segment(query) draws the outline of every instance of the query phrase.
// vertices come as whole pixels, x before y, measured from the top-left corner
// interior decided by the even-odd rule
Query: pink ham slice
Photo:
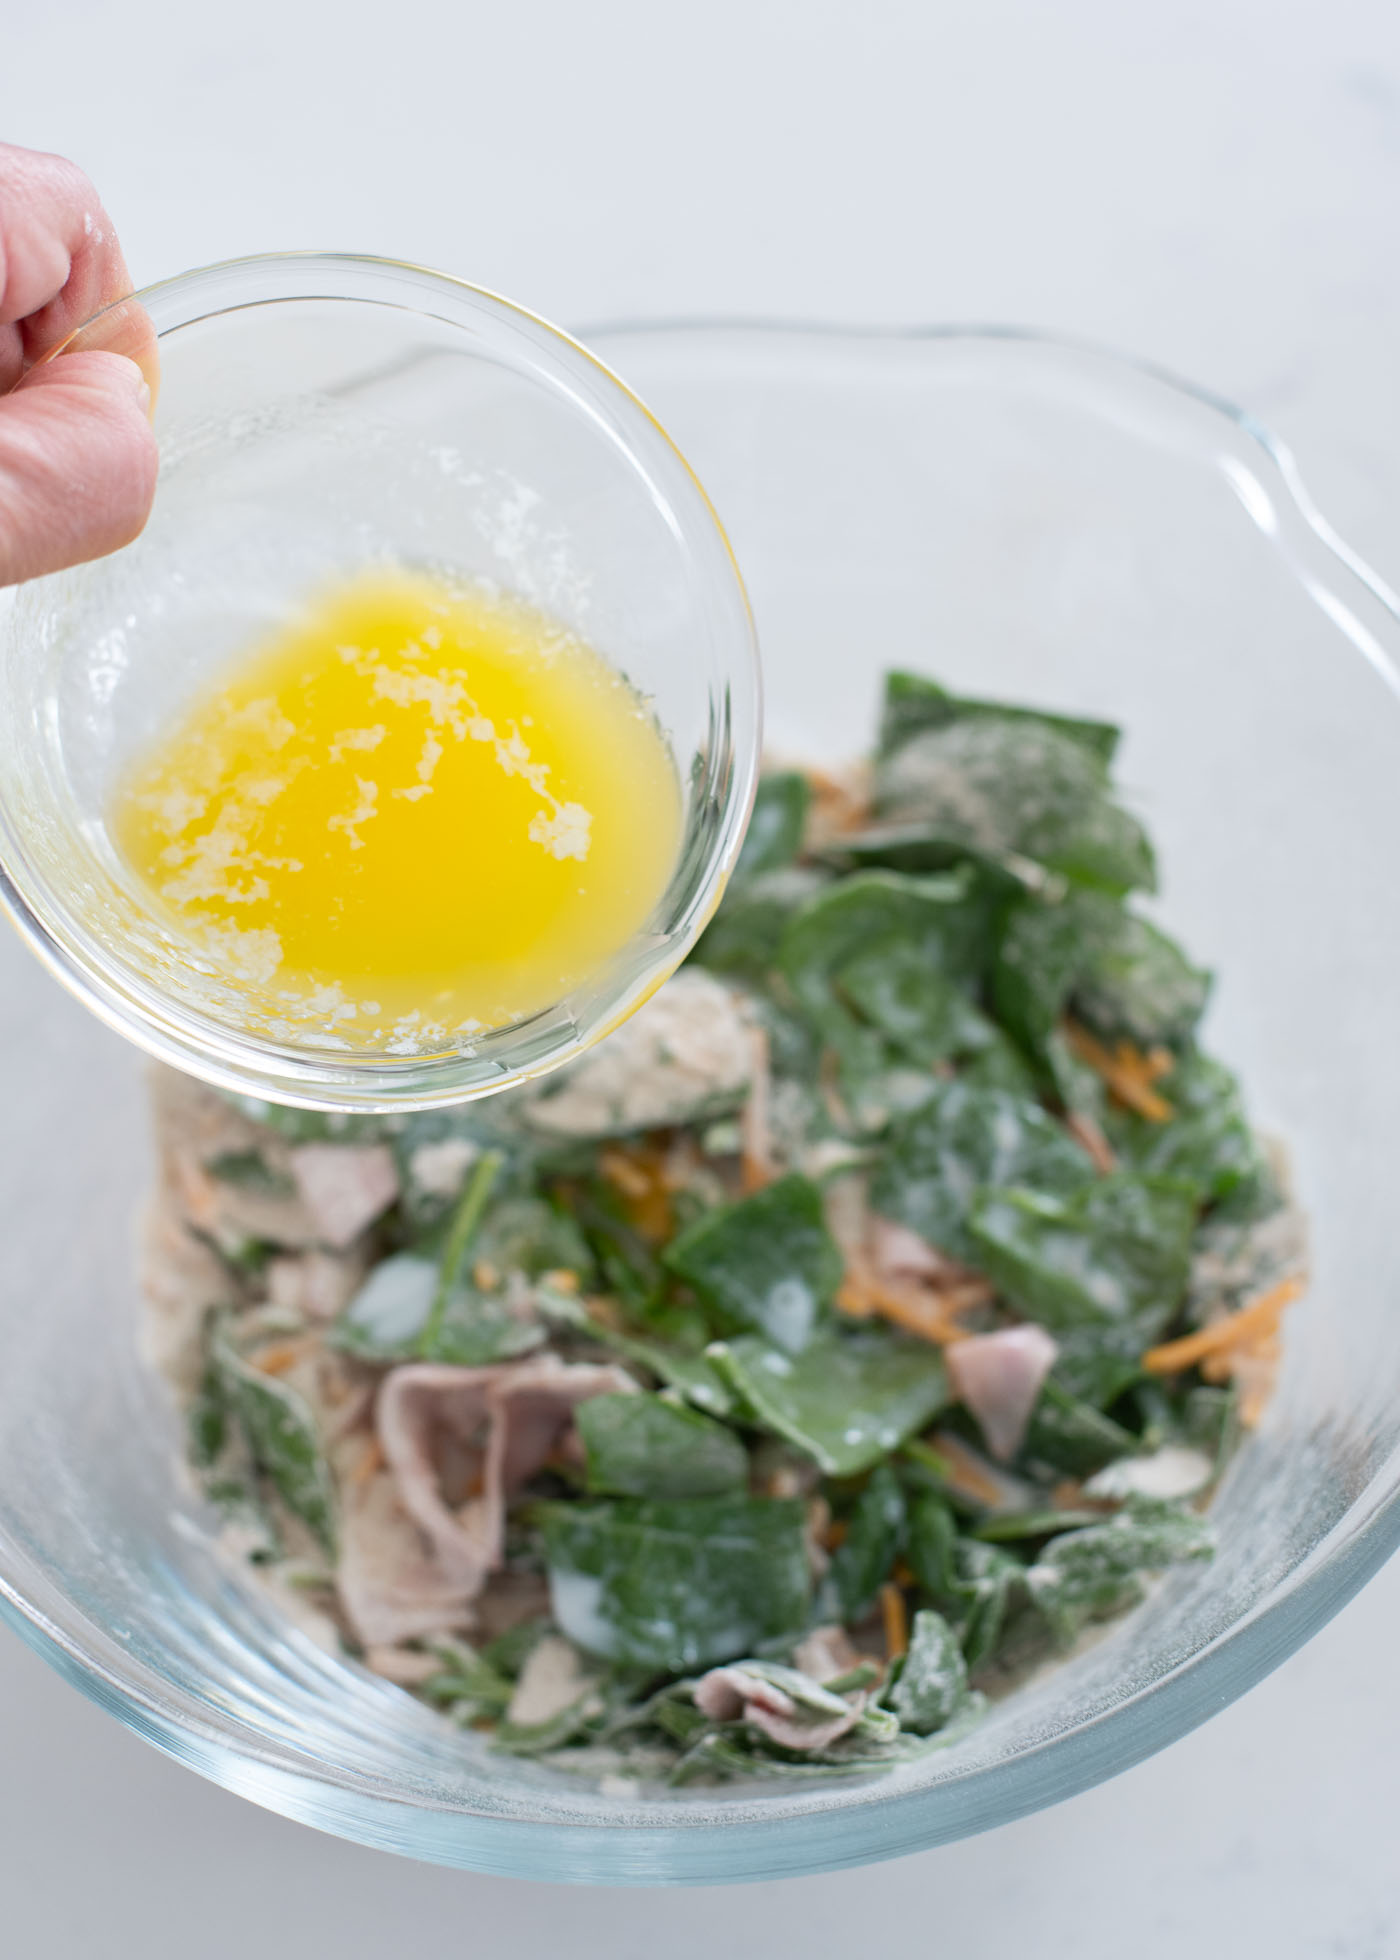
[[[313,1221],[319,1241],[335,1250],[343,1250],[396,1199],[399,1187],[393,1156],[386,1146],[315,1143],[295,1147],[289,1154],[290,1169],[300,1200]]]
[[[713,1721],[730,1722],[742,1719],[781,1746],[795,1750],[821,1750],[855,1727],[864,1709],[863,1696],[849,1702],[845,1712],[814,1721],[812,1711],[804,1712],[799,1703],[778,1685],[740,1666],[713,1668],[695,1683],[693,1694],[696,1707]]]
[[[392,1474],[382,1473],[349,1490],[342,1512],[336,1584],[344,1612],[365,1647],[393,1647],[404,1641],[462,1629],[469,1622],[475,1589],[470,1572],[445,1566],[424,1543],[423,1535],[403,1507]]]
[[[1029,1323],[988,1334],[970,1336],[949,1345],[943,1354],[953,1392],[978,1420],[990,1455],[1001,1462],[1011,1461],[1020,1447],[1039,1393],[1060,1349],[1045,1329]]]
[[[426,1537],[442,1576],[470,1602],[502,1561],[506,1506],[513,1495],[538,1471],[570,1430],[576,1405],[598,1394],[635,1392],[636,1382],[616,1365],[568,1364],[549,1352],[522,1361],[477,1368],[412,1363],[393,1370],[380,1387],[375,1410],[376,1432],[404,1510]],[[479,1485],[479,1492],[453,1505],[443,1493],[444,1468],[459,1486]]]

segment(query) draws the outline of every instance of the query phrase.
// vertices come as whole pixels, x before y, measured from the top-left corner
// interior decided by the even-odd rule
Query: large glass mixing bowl
[[[1313,1288],[1290,1316],[1280,1392],[1218,1496],[1219,1556],[1169,1576],[1143,1609],[1011,1699],[949,1751],[869,1783],[686,1791],[655,1802],[610,1795],[489,1751],[390,1686],[313,1648],[216,1561],[173,1472],[176,1424],[132,1354],[131,1220],[147,1175],[140,1069],[132,1053],[65,998],[15,946],[2,949],[6,1229],[0,1241],[0,1591],[13,1624],[87,1693],[174,1756],[263,1804],[351,1839],[451,1864],[558,1880],[717,1881],[824,1870],[957,1838],[1070,1794],[1167,1744],[1250,1686],[1346,1601],[1400,1537],[1400,1249],[1389,1184],[1400,1076],[1394,1005],[1400,931],[1391,846],[1400,832],[1400,624],[1389,598],[1311,513],[1285,455],[1244,416],[1129,363],[1012,334],[901,335],[681,328],[600,332],[595,343],[671,428],[716,498],[749,581],[766,656],[774,749],[820,759],[851,755],[870,740],[880,669],[892,662],[924,668],[960,688],[1030,699],[1124,723],[1123,778],[1161,848],[1161,917],[1220,972],[1208,1038],[1243,1075],[1259,1120],[1288,1141],[1313,1234]]]

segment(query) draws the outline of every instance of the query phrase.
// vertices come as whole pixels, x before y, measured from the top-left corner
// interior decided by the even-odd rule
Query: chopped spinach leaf
[[[793,1173],[748,1197],[704,1212],[694,1225],[674,1239],[663,1258],[669,1270],[694,1288],[722,1331],[756,1331],[789,1353],[799,1353],[811,1338],[821,1312],[840,1284],[844,1265],[825,1223],[820,1191],[809,1179]]]
[[[789,864],[800,852],[811,793],[808,779],[797,771],[767,773],[760,782],[740,856],[733,875],[736,884]]]
[[[929,677],[902,671],[887,673],[876,753],[883,758],[926,729],[945,727],[959,720],[980,718],[1021,723],[1039,723],[1080,743],[1107,768],[1113,759],[1121,734],[1113,724],[998,702],[956,696]]]
[[[914,1614],[907,1651],[897,1665],[884,1699],[898,1719],[902,1729],[920,1735],[929,1735],[946,1726],[960,1708],[968,1692],[967,1667],[958,1639],[946,1621],[935,1610],[923,1609]]]
[[[1214,1546],[1214,1532],[1204,1520],[1174,1505],[1137,1500],[1109,1519],[1051,1540],[1025,1575],[1030,1594],[1063,1642],[1074,1638],[1086,1621],[1123,1609],[1141,1599],[1140,1576],[1180,1562],[1210,1559]]]
[[[780,946],[790,918],[829,883],[829,875],[812,867],[790,866],[757,875],[731,887],[690,958],[715,972],[756,983],[762,981],[777,964]]]
[[[902,1549],[906,1527],[905,1495],[889,1462],[877,1466],[846,1519],[845,1536],[833,1557],[829,1576],[842,1622],[853,1623],[865,1617]]]
[[[1036,718],[968,717],[912,736],[881,764],[876,777],[876,812],[885,821],[925,827],[930,843],[944,846],[951,862],[963,854],[1010,866],[1026,860],[1075,883],[1119,896],[1135,888],[1152,889],[1156,881],[1153,854],[1141,825],[1110,798],[1103,762],[1075,737]]]
[[[798,1629],[806,1617],[810,1584],[804,1534],[805,1506],[792,1500],[719,1497],[671,1502],[629,1500],[567,1502],[540,1507],[554,1618],[579,1648],[615,1660],[680,1673],[733,1658]]]
[[[1171,1180],[1120,1173],[1096,1180],[1064,1198],[1026,1189],[987,1190],[973,1204],[969,1226],[978,1264],[1021,1312],[1045,1325],[1062,1345],[1055,1375],[1071,1393],[1102,1408],[1136,1375],[1140,1354],[1166,1329],[1181,1303],[1188,1279],[1196,1208],[1192,1188]]]
[[[871,1467],[931,1420],[951,1400],[941,1356],[932,1346],[873,1329],[833,1333],[812,1342],[802,1354],[793,1357],[755,1337],[743,1337],[713,1350],[729,1379],[759,1422],[810,1455],[828,1476],[851,1477]]]
[[[835,976],[837,988],[846,1001],[899,1051],[917,1064],[927,1066],[954,1056],[974,1055],[995,1045],[999,1039],[995,1026],[977,1009],[965,989],[927,959],[922,947],[898,935],[877,941],[839,968]]]
[[[1275,1196],[1263,1152],[1246,1119],[1237,1082],[1227,1067],[1192,1049],[1179,1060],[1173,1071],[1155,1086],[1173,1109],[1173,1119],[1158,1124],[1126,1111],[1111,1111],[1107,1124],[1110,1141],[1123,1162],[1139,1172],[1170,1177],[1194,1186],[1201,1202],[1215,1204],[1227,1201],[1244,1216],[1257,1204],[1262,1212],[1272,1208]]]
[[[1073,1006],[1078,1016],[1104,1037],[1124,1038],[1146,1049],[1163,1044],[1176,1046],[1190,1037],[1205,1010],[1212,976],[1192,966],[1178,945],[1149,921],[1119,908],[1091,950],[1093,955],[1081,972],[1073,989]]]
[[[903,1223],[946,1252],[976,1265],[981,1248],[967,1227],[976,1195],[986,1186],[1023,1185],[1044,1193],[1070,1194],[1094,1177],[1093,1166],[1082,1149],[1036,1102],[960,1079],[936,1084],[922,1107],[891,1124],[870,1189],[874,1209]]]
[[[613,1394],[594,1397],[580,1405],[576,1419],[586,1458],[588,1488],[591,1493],[664,1499],[715,1496],[744,1489],[748,1474],[748,1455],[733,1432],[709,1417],[652,1395]]]
[[[210,1342],[210,1358],[219,1375],[221,1395],[238,1424],[258,1471],[266,1477],[289,1512],[301,1520],[328,1554],[334,1557],[336,1544],[336,1510],[334,1486],[319,1444],[314,1420],[302,1399],[282,1380],[260,1373],[240,1357],[222,1332],[216,1331]]]

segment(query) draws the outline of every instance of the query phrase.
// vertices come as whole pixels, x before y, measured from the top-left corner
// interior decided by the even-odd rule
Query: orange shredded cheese
[[[279,1376],[289,1371],[317,1345],[318,1336],[304,1336],[276,1343],[264,1348],[250,1356],[251,1365],[264,1374]]]
[[[879,1596],[887,1661],[892,1661],[906,1653],[908,1648],[908,1623],[906,1603],[899,1587],[890,1581],[881,1586]]]
[[[812,793],[804,843],[809,850],[816,850],[842,836],[863,828],[871,818],[871,787],[869,765],[853,764],[838,774],[809,766],[805,772]]]
[[[958,1316],[993,1298],[993,1288],[979,1277],[941,1288],[878,1277],[865,1267],[850,1267],[834,1299],[838,1310],[854,1318],[882,1317],[920,1338],[943,1346],[966,1336],[967,1329],[960,1325]]]
[[[1100,1174],[1109,1175],[1117,1169],[1117,1160],[1099,1125],[1089,1116],[1081,1112],[1072,1111],[1065,1116],[1065,1127],[1084,1150]]]
[[[630,1221],[641,1235],[653,1244],[663,1244],[673,1235],[674,1222],[663,1158],[653,1146],[642,1145],[630,1150],[612,1146],[600,1152],[598,1163],[601,1174],[624,1197]]]
[[[948,1480],[953,1489],[976,1503],[992,1508],[1005,1505],[1004,1489],[990,1476],[970,1449],[956,1435],[940,1430],[931,1437],[931,1445],[947,1465],[950,1473]]]
[[[1152,1085],[1173,1068],[1171,1052],[1157,1047],[1145,1053],[1127,1040],[1118,1040],[1111,1049],[1081,1025],[1071,1020],[1065,1022],[1065,1036],[1073,1053],[1100,1076],[1116,1101],[1152,1122],[1163,1123],[1172,1119],[1174,1108]]]
[[[1141,1362],[1147,1371],[1161,1374],[1174,1373],[1198,1363],[1211,1365],[1265,1337],[1275,1336],[1280,1315],[1304,1291],[1301,1278],[1286,1279],[1246,1307],[1213,1322],[1192,1334],[1146,1351]]]

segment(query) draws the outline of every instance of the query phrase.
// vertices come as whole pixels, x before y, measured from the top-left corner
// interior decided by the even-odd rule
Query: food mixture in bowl
[[[451,1111],[347,1121],[229,1100],[168,1072],[155,1085],[161,1174],[148,1225],[150,1347],[187,1408],[191,1465],[237,1551],[317,1637],[511,1751],[642,1787],[707,1779],[864,1774],[948,1743],[997,1696],[1101,1621],[1141,1602],[1149,1575],[1212,1554],[1204,1508],[1232,1448],[1268,1398],[1283,1309],[1301,1288],[1305,1245],[1281,1161],[1251,1131],[1235,1080],[1195,1043],[1210,981],[1131,901],[1155,883],[1151,845],[1109,781],[1117,734],[1109,725],[956,697],[917,675],[889,675],[875,759],[840,779],[798,770],[769,773],[727,898],[687,966],[623,1028],[548,1081]]]

